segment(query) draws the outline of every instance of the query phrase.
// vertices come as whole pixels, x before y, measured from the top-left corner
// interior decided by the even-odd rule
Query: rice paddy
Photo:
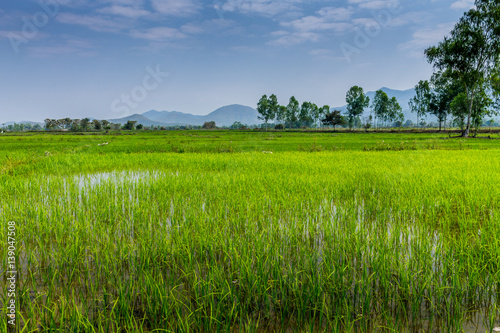
[[[8,221],[16,221],[17,311],[16,328],[9,326],[5,314],[0,317],[2,332],[467,332],[492,332],[500,323],[500,140],[449,139],[446,134],[383,134],[189,131],[142,133],[130,135],[41,135],[0,137],[0,200],[2,280],[6,286]],[[7,286],[0,291],[2,310],[7,315]]]

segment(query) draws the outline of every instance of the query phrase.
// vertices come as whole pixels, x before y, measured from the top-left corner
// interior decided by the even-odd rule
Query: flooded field
[[[19,330],[81,332],[152,331],[181,332],[241,332],[491,332],[500,325],[500,225],[499,216],[500,150],[334,151],[280,151],[268,155],[261,151],[228,153],[176,153],[166,152],[95,154],[91,152],[47,156],[33,162],[36,170],[20,164],[17,174],[4,174],[0,186],[3,197],[0,206],[2,221],[16,221]],[[8,300],[4,289],[0,293],[4,312]],[[7,329],[6,316],[1,316],[0,325]],[[7,251],[2,247],[0,254],[7,263]]]

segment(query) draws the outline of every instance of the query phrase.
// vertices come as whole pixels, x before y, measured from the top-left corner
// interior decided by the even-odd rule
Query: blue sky
[[[261,95],[275,93],[281,104],[286,104],[290,96],[295,95],[299,101],[307,100],[322,105],[343,106],[346,92],[352,85],[360,85],[367,91],[385,87],[403,90],[413,87],[419,80],[429,78],[433,70],[423,58],[423,49],[440,41],[473,2],[469,0],[419,0],[409,1],[387,0],[308,0],[215,0],[211,1],[189,0],[21,0],[3,2],[0,11],[0,122],[69,117],[117,118],[154,109],[206,114],[224,105],[237,103],[254,107]]]

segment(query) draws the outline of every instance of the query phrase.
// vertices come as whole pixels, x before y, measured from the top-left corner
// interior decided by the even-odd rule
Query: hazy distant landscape
[[[205,115],[195,115],[178,111],[162,111],[152,110],[139,114],[135,114],[121,118],[107,119],[110,123],[125,124],[129,121],[134,121],[145,126],[162,126],[167,127],[172,126],[189,125],[200,126],[209,121],[214,121],[219,126],[229,127],[236,122],[247,125],[257,125],[263,123],[259,118],[257,110],[253,107],[235,104],[233,105],[227,105]],[[416,115],[409,109],[408,104],[410,100],[415,94],[415,90],[411,89],[403,91],[386,88],[380,88],[390,97],[396,97],[402,108],[406,120],[411,120],[416,122]],[[2,123],[3,127],[16,124],[29,124],[33,125],[38,124],[43,128],[44,123],[22,120],[24,121]],[[331,110],[338,110],[345,114],[347,105],[336,107],[332,107]],[[424,118],[429,122],[435,122],[436,118],[432,115],[428,115]],[[366,109],[361,117],[366,117],[370,114],[371,110]],[[375,92],[367,92],[367,96],[373,99]]]

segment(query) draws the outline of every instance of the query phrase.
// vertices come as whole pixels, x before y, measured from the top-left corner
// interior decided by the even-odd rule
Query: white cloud
[[[401,1],[397,0],[349,0],[348,3],[351,4],[355,4],[359,6],[361,8],[366,9],[377,10],[389,8],[395,8],[399,6]]]
[[[228,28],[233,26],[235,22],[228,20],[215,19],[213,20],[209,20],[199,23],[193,22],[183,25],[181,28],[182,31],[188,34],[214,33]]]
[[[221,5],[217,5],[216,8],[220,8],[224,11],[232,12],[251,13],[255,13],[260,15],[269,16],[273,16],[282,13],[297,10],[296,4],[301,2],[301,0],[232,0],[227,0]]]
[[[348,21],[353,13],[352,9],[346,8],[325,7],[315,13],[316,15],[307,16],[294,20],[286,22],[281,22],[280,25],[291,30],[287,31],[281,30],[276,32],[272,35],[278,38],[271,44],[282,45],[293,45],[309,41],[314,42],[319,41],[324,33],[339,33],[344,32],[353,28],[353,24]]]
[[[78,15],[70,13],[62,13],[57,16],[57,20],[62,23],[78,25],[86,26],[88,28],[92,30],[99,31],[112,32],[116,32],[124,28],[125,26],[124,24],[116,22],[104,17],[98,16],[82,15]]]
[[[355,11],[351,8],[335,7],[325,7],[318,11],[319,16],[337,21],[344,21],[349,20],[354,12]]]
[[[283,35],[281,30],[277,33],[272,33],[280,37],[268,43],[271,45],[290,46],[307,42],[316,42],[320,40],[321,36],[320,34],[313,32],[291,32],[293,33],[285,32]]]
[[[87,1],[83,0],[57,0],[57,4],[58,2],[61,6],[70,7],[80,7],[85,5],[88,4]]]
[[[118,6],[126,6],[141,7],[144,5],[144,1],[142,0],[106,0],[107,3]]]
[[[448,23],[446,24],[440,24],[434,28],[423,28],[418,30],[413,33],[411,40],[398,46],[401,51],[406,52],[409,56],[421,57],[425,49],[432,46],[437,44],[444,39],[445,36],[449,35],[450,31],[453,29],[454,23]]]
[[[47,58],[55,56],[67,55],[76,56],[82,56],[86,57],[95,55],[94,51],[92,51],[93,45],[87,41],[69,39],[59,43],[51,45],[43,46],[39,46],[27,47],[28,51],[32,57],[41,58]]]
[[[197,1],[193,0],[151,0],[153,8],[158,12],[165,15],[174,16],[189,16],[197,13],[201,9],[201,5]]]
[[[113,6],[102,8],[97,11],[100,13],[114,15],[125,16],[123,17],[135,18],[143,16],[146,16],[150,14],[149,12],[143,9],[134,7],[127,6],[113,5]]]
[[[470,9],[474,7],[474,0],[460,0],[451,4],[451,8],[454,9]]]
[[[176,39],[184,38],[185,36],[183,33],[176,29],[168,27],[156,27],[152,28],[142,31],[134,30],[130,33],[132,37],[142,39],[146,39],[152,41],[162,41]]]
[[[323,17],[312,16],[308,16],[301,19],[288,22],[282,23],[282,26],[293,28],[295,30],[300,32],[321,31],[327,30],[337,32],[345,31],[351,28],[352,24],[345,22],[333,22]]]

